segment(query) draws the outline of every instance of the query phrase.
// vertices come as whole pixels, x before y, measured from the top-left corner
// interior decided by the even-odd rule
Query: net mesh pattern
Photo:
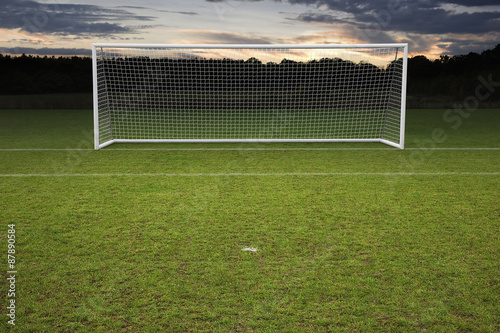
[[[99,143],[115,139],[153,140],[310,139],[385,139],[398,143],[400,133],[403,60],[403,48],[369,48],[275,49],[237,48],[233,49],[181,48],[110,48],[98,47],[96,51],[99,129]]]

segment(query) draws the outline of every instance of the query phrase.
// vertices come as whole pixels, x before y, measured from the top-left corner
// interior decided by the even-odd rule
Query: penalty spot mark
[[[257,252],[258,250],[257,248],[251,247],[246,247],[242,248],[242,251],[244,251]]]

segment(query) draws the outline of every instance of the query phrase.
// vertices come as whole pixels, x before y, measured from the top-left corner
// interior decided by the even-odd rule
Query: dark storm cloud
[[[268,0],[278,2],[308,6],[309,10],[301,14],[287,17],[287,21],[296,21],[323,24],[327,27],[331,26],[333,35],[338,27],[365,42],[394,42],[396,35],[398,41],[411,43],[411,51],[425,53],[437,46],[447,54],[461,54],[471,52],[480,52],[497,44],[500,33],[500,3],[496,0],[356,0],[352,1],[344,0]],[[214,3],[224,2],[226,0],[205,0]],[[232,0],[236,1],[255,2],[265,0]]]
[[[160,12],[171,13],[176,14],[187,15],[194,16],[192,15],[197,15],[199,14],[195,12],[183,11],[178,11],[162,10],[157,10]]]
[[[403,32],[433,34],[456,33],[485,33],[495,31],[500,31],[500,22],[498,13],[486,12],[451,14],[442,9],[425,9],[417,8],[403,11],[397,14],[392,14],[388,11],[382,11],[373,13],[360,13],[355,17],[359,28],[363,29],[384,28]],[[326,13],[307,12],[298,16],[297,20],[304,22],[331,23],[346,23],[350,21],[339,17],[338,15]]]
[[[498,1],[496,0],[449,0],[444,2],[447,2],[445,3],[456,4],[469,7],[474,6],[490,6],[499,5]]]
[[[91,49],[67,48],[30,48],[24,47],[10,48],[0,47],[0,54],[19,54],[44,55],[49,55],[72,56],[76,55],[81,56],[91,56]]]
[[[153,10],[153,11],[169,13],[184,15],[191,15],[189,16],[195,15],[199,15],[198,13],[189,11],[180,11],[164,10],[160,10],[152,8],[139,6],[119,6],[118,8],[134,9],[147,10]]]
[[[412,33],[436,34],[453,33],[470,33],[474,34],[500,31],[500,12],[489,11],[457,13],[446,10],[441,6],[445,2],[429,1],[411,1],[383,0],[369,1],[340,2],[329,0],[322,1],[310,0],[290,0],[294,3],[313,4],[318,5],[323,4],[332,10],[320,13],[305,13],[298,16],[297,20],[305,22],[332,23],[344,22],[356,24],[360,29],[381,28],[388,30]],[[345,19],[338,13],[348,13],[352,15]],[[481,4],[491,4],[493,1],[480,1]],[[468,1],[455,1],[457,2],[468,3]]]
[[[445,0],[441,1],[435,0],[357,0],[353,1],[337,0],[273,0],[277,2],[284,2],[292,4],[300,4],[318,8],[321,7],[330,9],[317,12],[309,12],[299,15],[295,19],[304,22],[331,23],[329,24],[344,23],[354,24],[360,29],[381,28],[387,30],[411,33],[438,34],[449,33],[469,33],[476,34],[500,31],[500,12],[486,8],[482,11],[459,13],[445,9],[444,5],[459,5],[467,7],[499,6],[498,0]],[[224,0],[205,0],[209,2],[221,2]],[[239,0],[243,1],[260,1],[258,0]]]
[[[136,32],[140,27],[125,26],[120,22],[125,20],[150,21],[155,17],[147,16],[139,16],[122,9],[114,9],[91,5],[84,5],[57,3],[50,4],[46,3],[41,3],[31,0],[4,0],[0,6],[0,28],[12,29],[16,29],[20,28],[25,31],[32,33],[38,33],[62,35],[110,35]]]
[[[394,29],[398,29],[402,31],[419,33],[432,34],[459,33],[457,34],[480,34],[500,31],[499,13],[484,12],[472,13],[451,14],[438,10],[429,10],[427,11],[414,13],[419,16],[409,23],[409,17],[402,16],[394,18],[392,22]]]
[[[322,13],[308,12],[302,14],[297,17],[297,20],[304,22],[308,22],[329,23],[341,23],[345,22],[345,19],[342,19],[338,16],[327,13]]]

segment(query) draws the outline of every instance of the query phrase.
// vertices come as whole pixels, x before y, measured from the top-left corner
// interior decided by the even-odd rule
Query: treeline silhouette
[[[498,84],[500,81],[500,43],[495,48],[478,53],[470,53],[465,55],[447,56],[441,56],[440,59],[432,60],[428,59],[424,56],[416,56],[409,59],[408,74],[408,95],[414,97],[434,97],[458,101],[460,101],[470,96],[475,96],[477,87],[482,84],[479,78],[481,77],[487,81],[491,79],[492,81],[497,83],[496,87],[484,88],[480,90],[483,95],[489,92],[488,99],[489,102],[496,102],[500,101],[500,88]]]
[[[103,74],[107,79],[106,83],[108,92],[142,92],[146,86],[150,92],[175,91],[197,91],[210,90],[243,91],[247,89],[268,90],[314,90],[318,87],[338,87],[340,82],[356,90],[361,88],[374,89],[373,82],[377,80],[379,89],[386,89],[392,77],[392,72],[396,67],[400,67],[401,60],[392,62],[386,70],[368,63],[355,63],[337,58],[332,59],[326,58],[305,62],[300,62],[284,59],[279,63],[270,62],[265,64],[253,57],[246,60],[218,59],[208,59],[201,61],[197,59],[177,59],[139,57],[135,58],[110,58],[99,62]]]
[[[4,55],[0,54],[0,71],[1,75],[0,84],[0,95],[31,94],[77,93],[92,93],[92,59],[88,57],[44,57],[27,55],[15,56]]]
[[[481,83],[477,77],[481,76],[487,80],[490,75],[494,82],[500,81],[500,43],[495,48],[478,53],[470,53],[465,55],[443,56],[433,61],[423,56],[416,56],[409,59],[408,76],[408,95],[413,98],[423,98],[430,97],[460,100],[474,94],[477,87]],[[0,95],[70,93],[92,93],[92,82],[91,57],[46,57],[24,55],[18,56],[0,55]],[[244,79],[231,78],[238,81],[237,85],[252,84],[257,80],[263,89],[268,88],[273,89],[267,83],[272,81],[262,75],[273,75],[269,69],[279,66],[291,71],[297,66],[310,66],[314,74],[298,77],[283,75],[285,85],[296,88],[306,89],[313,91],[320,82],[320,76],[314,68],[319,62],[307,63],[298,63],[262,64],[257,58],[246,59],[246,68],[254,68],[246,74],[245,70],[238,75],[243,75]],[[362,70],[371,75],[379,75],[387,77],[387,73],[370,64],[351,64],[350,65],[356,71]],[[169,79],[178,89],[182,88],[186,78],[185,73],[177,72],[177,76],[173,76]],[[500,87],[495,88],[488,97],[488,101],[500,101]],[[149,80],[153,80],[152,75],[143,75],[144,84],[150,84]],[[330,77],[331,83],[341,78],[341,72],[337,72],[336,76]],[[229,82],[219,82],[221,89],[230,87]],[[339,65],[343,60],[335,59],[324,59],[320,61],[336,61]],[[214,79],[217,75],[217,69],[214,62]],[[207,76],[197,81],[202,85]]]
[[[401,59],[393,61],[385,70],[368,63],[355,63],[337,58],[326,58],[305,62],[300,62],[284,59],[279,63],[263,63],[258,59],[253,57],[246,60],[220,59],[205,59],[201,61],[195,58],[180,59],[164,58],[134,57],[136,58],[110,58],[99,61],[103,80],[110,103],[125,104],[130,107],[146,108],[153,104],[160,105],[167,99],[169,109],[234,109],[235,107],[249,109],[270,109],[279,108],[286,103],[288,108],[331,108],[333,103],[338,107],[345,105],[353,106],[369,97],[381,104],[387,102],[391,90],[397,90],[399,85],[395,71],[401,72]]]

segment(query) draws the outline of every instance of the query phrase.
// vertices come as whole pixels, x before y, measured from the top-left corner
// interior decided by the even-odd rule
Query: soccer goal
[[[93,74],[95,150],[116,142],[378,142],[404,149],[406,82],[408,44],[318,45],[233,45],[229,44],[209,45],[162,45],[108,44],[93,44]]]

